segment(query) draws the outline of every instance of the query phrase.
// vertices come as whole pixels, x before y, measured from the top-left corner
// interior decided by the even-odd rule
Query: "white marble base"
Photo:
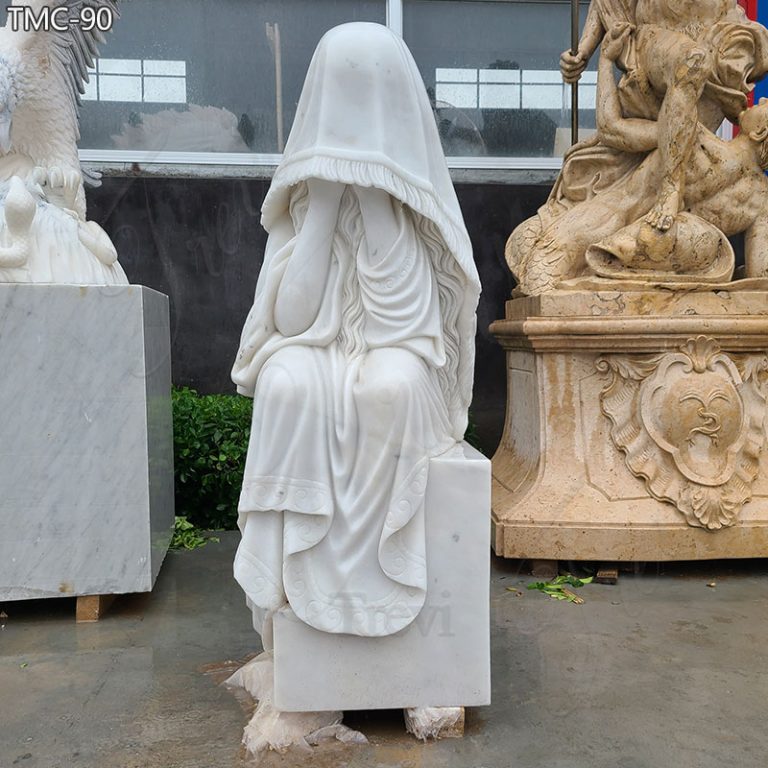
[[[396,635],[377,638],[321,633],[298,620],[289,608],[278,613],[274,620],[275,704],[280,711],[314,711],[476,706],[490,704],[489,574],[490,552],[490,529],[489,522],[491,474],[490,461],[464,443],[451,452],[431,461],[426,500],[427,555],[429,582],[425,607],[414,623]]]
[[[151,591],[169,545],[174,518],[172,421],[170,395],[170,334],[167,296],[142,287],[92,287],[0,284],[0,409],[0,602],[36,598]]]

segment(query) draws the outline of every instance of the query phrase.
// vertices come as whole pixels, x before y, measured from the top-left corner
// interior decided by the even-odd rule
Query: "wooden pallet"
[[[93,595],[91,596],[83,596],[77,597],[76,614],[76,623],[92,623],[97,622],[102,618],[114,601],[117,595]]]
[[[530,560],[531,573],[534,578],[550,581],[558,575],[560,571],[560,561],[556,560]],[[612,585],[617,584],[619,577],[619,565],[615,563],[598,563],[598,568],[594,580],[596,583]]]

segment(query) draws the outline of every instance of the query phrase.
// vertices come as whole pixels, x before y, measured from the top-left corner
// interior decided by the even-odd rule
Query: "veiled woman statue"
[[[268,647],[270,614],[287,603],[301,620],[321,631],[366,636],[388,636],[411,624],[424,604],[429,565],[426,561],[424,503],[429,461],[463,438],[472,388],[476,305],[480,289],[469,240],[448,172],[428,98],[415,63],[402,40],[381,25],[356,23],[334,28],[321,41],[310,66],[290,138],[261,213],[269,238],[253,307],[245,325],[233,376],[240,392],[254,398],[253,426],[239,510],[242,539],[234,567]]]

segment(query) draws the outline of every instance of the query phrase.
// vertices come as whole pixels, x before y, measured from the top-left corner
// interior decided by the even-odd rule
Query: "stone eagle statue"
[[[83,173],[79,162],[77,144],[79,137],[78,113],[88,73],[98,56],[98,45],[105,42],[104,32],[81,23],[83,8],[108,8],[114,19],[118,16],[117,0],[31,0],[26,4],[33,13],[43,13],[45,9],[66,9],[66,24],[37,29],[11,23],[10,15],[0,34],[0,206],[4,220],[0,220],[0,283],[128,284],[112,242],[98,224],[87,221]],[[88,182],[98,186],[98,177],[88,177]]]

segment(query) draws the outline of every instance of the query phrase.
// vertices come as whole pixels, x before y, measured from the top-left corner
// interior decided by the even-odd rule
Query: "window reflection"
[[[307,67],[319,39],[329,28],[347,21],[386,21],[386,0],[134,0],[121,4],[121,14],[87,85],[81,117],[81,149],[278,154],[290,130]],[[553,157],[570,145],[570,90],[561,81],[557,62],[570,37],[570,1],[562,0],[403,0],[404,36],[423,74],[446,153],[450,156]],[[596,73],[585,72],[580,88],[581,126],[594,130]],[[0,6],[0,21],[4,22],[5,10]],[[582,18],[589,4],[582,1]]]
[[[133,0],[120,4],[121,15],[102,50],[103,57],[92,74],[81,113],[81,149],[123,149],[192,152],[240,152],[275,153],[279,151],[278,135],[288,136],[308,65],[317,43],[329,28],[348,21],[386,22],[386,0],[184,0]],[[279,31],[280,49],[275,48],[274,30]],[[0,21],[5,22],[5,8],[1,8]]]
[[[83,101],[142,102],[172,104],[187,104],[186,61],[140,60],[115,59],[103,58],[96,62],[96,66],[89,70],[90,80],[83,95]]]
[[[559,69],[559,54],[570,44],[570,3],[565,0],[540,0],[536,2],[492,0],[404,0],[404,36],[415,57],[432,99],[446,155],[452,156],[533,156],[550,157],[561,154],[570,145],[570,87],[563,84]],[[584,73],[579,89],[581,125],[589,132],[594,128],[594,111],[596,96],[596,71]],[[589,4],[582,3],[582,18]]]
[[[436,85],[435,92],[437,101],[456,108],[469,109],[551,109],[555,107],[561,110],[569,108],[571,91],[561,78],[559,71],[541,70],[443,69],[437,68],[435,76]],[[580,96],[586,109],[595,107],[597,79],[597,72],[585,72],[580,83]]]

